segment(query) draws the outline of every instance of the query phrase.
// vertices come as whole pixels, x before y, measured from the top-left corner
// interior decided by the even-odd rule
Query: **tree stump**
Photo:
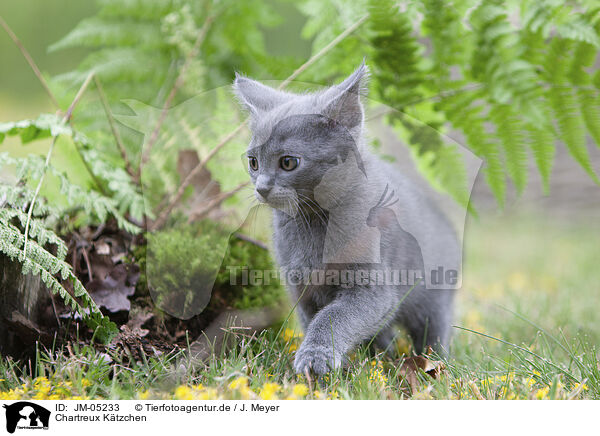
[[[0,253],[0,356],[11,355],[18,358],[28,348],[35,344],[35,341],[46,335],[40,328],[41,322],[50,307],[50,294],[40,278],[31,274],[25,275],[21,274],[21,265]]]

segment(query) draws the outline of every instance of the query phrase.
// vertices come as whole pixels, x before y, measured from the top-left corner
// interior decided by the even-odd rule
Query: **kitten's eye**
[[[280,167],[286,171],[291,171],[295,169],[299,164],[300,159],[296,157],[288,156],[283,156],[280,161]]]
[[[250,168],[254,171],[257,171],[258,169],[258,161],[255,157],[249,156],[248,159]]]

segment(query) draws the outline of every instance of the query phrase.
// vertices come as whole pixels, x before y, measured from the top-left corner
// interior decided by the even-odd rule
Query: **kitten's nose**
[[[257,191],[262,197],[266,199],[268,196],[272,188],[273,187],[267,186],[263,186],[261,187],[257,187],[256,189]]]

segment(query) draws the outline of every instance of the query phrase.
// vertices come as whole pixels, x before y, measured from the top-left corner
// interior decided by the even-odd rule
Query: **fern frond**
[[[143,22],[139,22],[129,19],[110,21],[100,17],[92,17],[83,20],[68,34],[60,40],[50,46],[48,49],[51,52],[67,48],[78,47],[96,48],[105,47],[143,46],[149,48],[157,48],[165,46],[164,38],[161,38],[160,27],[157,23]]]
[[[92,71],[110,89],[114,83],[143,82],[148,82],[158,88],[164,83],[168,69],[170,59],[164,54],[160,52],[144,52],[132,47],[117,47],[113,48],[103,48],[88,55],[80,65],[78,70],[56,76],[54,80],[74,85],[80,85]]]
[[[523,124],[521,120],[510,105],[496,105],[491,108],[489,115],[496,128],[496,134],[504,150],[506,168],[519,194],[523,191],[527,183],[527,164],[526,141]]]
[[[458,4],[449,7],[444,0],[422,0],[424,18],[422,23],[423,33],[430,38],[432,47],[431,58],[431,65],[428,70],[433,74],[432,81],[435,85],[435,92],[443,92],[453,87],[451,76],[451,67],[465,64],[469,57],[470,49],[473,43],[473,33],[467,31],[462,22],[463,17]]]
[[[587,43],[579,43],[575,49],[571,67],[567,74],[568,81],[576,88],[576,96],[579,102],[582,117],[588,132],[596,144],[600,147],[600,91],[593,86],[593,76],[587,71],[592,68],[598,52],[596,47]]]
[[[25,211],[33,199],[34,197],[34,191],[28,187],[23,185],[13,185],[5,183],[0,183],[0,207],[7,205],[15,209]],[[43,198],[38,198],[33,209],[32,214],[35,217],[43,217],[55,219],[57,217],[62,213],[60,208],[50,204]],[[3,167],[2,161],[3,153],[0,153],[0,168]]]
[[[157,0],[96,0],[101,7],[99,15],[103,17],[133,17],[144,20],[150,20],[160,18],[172,10],[173,6],[173,1]]]
[[[421,48],[417,43],[412,33],[412,26],[405,16],[399,12],[394,2],[389,0],[371,0],[369,4],[370,18],[370,41],[372,52],[372,60],[377,66],[372,75],[374,80],[374,90],[378,96],[396,109],[401,111],[405,105],[414,102],[420,98],[419,86],[424,82],[424,75],[418,66]]]
[[[141,219],[144,213],[143,198],[135,187],[126,171],[108,163],[97,153],[83,134],[75,131],[70,126],[63,126],[61,120],[58,116],[43,114],[35,120],[27,120],[0,125],[0,133],[13,136],[18,135],[23,138],[24,132],[35,132],[35,137],[43,137],[61,135],[70,137],[75,144],[80,148],[83,155],[92,168],[95,175],[107,181],[108,187],[114,194],[114,198],[108,198],[92,190],[85,189],[70,182],[63,172],[49,164],[47,171],[59,178],[61,191],[71,206],[80,205],[90,214],[94,214],[102,223],[106,218],[107,212],[114,216],[120,227],[133,234],[139,233],[140,229],[127,221],[123,215],[128,212],[136,219]],[[30,181],[39,179],[44,171],[44,160],[40,157],[31,155],[25,158],[13,158],[4,152],[0,157],[0,167],[7,165],[16,165],[16,174],[18,179]]]
[[[467,175],[464,160],[456,145],[452,144],[445,144],[434,152],[427,152],[421,155],[415,156],[420,171],[423,172],[434,188],[441,192],[447,193],[460,205],[466,209],[471,209],[469,204],[470,198],[470,190],[466,183],[467,179]]]
[[[558,39],[554,39],[550,45],[549,53],[544,65],[544,74],[550,85],[547,91],[547,98],[550,104],[553,116],[557,123],[559,138],[564,142],[572,156],[590,176],[596,183],[600,182],[592,166],[586,144],[585,129],[585,124],[580,112],[580,105],[577,98],[577,90],[573,88],[569,82],[569,68],[572,73],[573,68],[567,60],[570,56],[573,45],[571,41]]]
[[[586,145],[585,134],[585,126],[579,112],[579,107],[574,90],[563,87],[555,87],[550,89],[549,94],[549,98],[554,116],[557,121],[560,139],[564,142],[573,157],[590,176],[595,182],[600,184],[600,181],[595,173],[591,163],[589,153]]]
[[[581,106],[581,111],[585,125],[589,133],[598,147],[600,147],[600,91],[588,89],[590,90],[579,90],[578,95]]]
[[[467,146],[479,157],[485,161],[483,170],[488,184],[500,206],[504,206],[506,191],[506,177],[500,153],[499,146],[485,126],[486,119],[482,114],[483,108],[479,100],[482,92],[477,90],[445,97],[437,104],[444,112],[454,127],[458,129],[464,134]]]
[[[70,265],[48,251],[35,241],[28,240],[28,248],[26,255],[23,249],[25,237],[18,228],[5,220],[0,218],[0,252],[7,256],[14,261],[18,261],[21,265],[23,274],[31,274],[39,276],[48,289],[54,294],[58,294],[62,298],[66,305],[77,311],[92,329],[99,330],[100,337],[107,341],[118,332],[116,325],[103,317],[98,307],[74,274]],[[62,285],[59,279],[70,282],[73,289],[73,295]],[[49,239],[55,240],[59,237],[47,235]],[[62,248],[59,248],[61,255],[66,255]],[[78,303],[77,298],[81,300],[83,304]],[[45,230],[46,235],[50,230]]]
[[[555,150],[555,144],[554,146],[555,137],[553,131],[548,128],[540,128],[539,126],[527,125],[526,128],[532,153],[542,180],[542,184],[545,194],[548,194],[550,189],[549,182],[554,160]]]
[[[50,243],[56,247],[56,257],[60,260],[65,260],[67,253],[67,247],[61,238],[57,236],[54,232],[46,228],[45,223],[37,219],[33,218],[30,220],[29,233],[29,237],[36,241],[41,246],[45,246]],[[24,229],[27,221],[27,214],[20,210],[12,208],[0,208],[0,222],[7,226],[16,218]]]
[[[554,34],[558,35],[561,39],[588,43],[600,48],[600,38],[588,13],[589,11],[574,11],[573,5],[567,2],[552,0],[537,0],[533,2],[529,2],[523,16],[523,27],[534,33],[538,33],[545,38],[547,38]]]
[[[538,75],[534,65],[524,56],[525,52],[524,46],[520,42],[519,35],[508,18],[508,10],[500,0],[490,0],[479,4],[470,17],[470,22],[476,31],[477,39],[477,45],[473,53],[471,70],[468,72],[475,80],[484,84],[487,90],[486,98],[492,105],[499,104],[513,104],[520,108],[532,109],[528,103],[534,98],[538,88]],[[540,120],[535,118],[536,113],[529,110],[520,110],[521,114],[533,123]]]

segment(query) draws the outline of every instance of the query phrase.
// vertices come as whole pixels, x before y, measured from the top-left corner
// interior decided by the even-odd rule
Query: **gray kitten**
[[[249,170],[257,199],[273,207],[274,243],[277,261],[286,273],[287,288],[296,306],[306,336],[295,357],[294,369],[300,374],[309,368],[319,375],[340,367],[353,347],[373,339],[376,345],[387,351],[394,338],[396,325],[404,326],[411,336],[416,352],[422,352],[429,345],[440,351],[447,349],[454,293],[460,264],[459,245],[453,228],[432,202],[392,167],[369,152],[365,143],[364,113],[361,98],[368,72],[364,64],[343,82],[318,93],[298,95],[273,89],[248,78],[237,76],[234,85],[235,94],[250,113],[251,142],[247,151]]]

